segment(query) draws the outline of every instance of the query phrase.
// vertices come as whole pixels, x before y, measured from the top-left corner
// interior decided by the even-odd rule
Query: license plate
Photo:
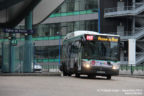
[[[97,71],[97,73],[105,73],[105,71]]]

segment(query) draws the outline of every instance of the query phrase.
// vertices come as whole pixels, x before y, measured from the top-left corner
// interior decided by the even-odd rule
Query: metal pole
[[[60,34],[59,41],[59,66],[60,68],[61,60],[61,36]]]
[[[132,34],[136,33],[135,32],[135,25],[136,19],[135,21],[135,16],[133,16],[133,24],[132,28],[133,26],[132,30]],[[136,1],[134,0],[133,1],[133,6],[132,4],[133,8],[133,11],[135,11],[136,4],[135,6]]]
[[[1,44],[2,48],[1,53],[2,51],[2,68],[1,68],[3,73],[4,69],[4,39]]]
[[[98,0],[98,32],[101,33],[101,27],[100,23],[101,25],[101,21],[100,18],[101,20],[101,16],[100,5],[100,0]]]
[[[131,63],[131,75],[133,75],[133,65]]]

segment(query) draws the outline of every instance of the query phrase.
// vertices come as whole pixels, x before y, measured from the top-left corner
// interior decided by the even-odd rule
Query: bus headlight
[[[119,69],[119,66],[115,65],[113,65],[112,68],[114,70]]]
[[[90,64],[84,64],[82,65],[86,68],[90,68]]]

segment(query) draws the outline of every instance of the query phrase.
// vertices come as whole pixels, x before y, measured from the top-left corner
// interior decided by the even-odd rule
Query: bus
[[[89,31],[76,31],[66,35],[63,40],[62,52],[61,57],[61,64],[60,69],[63,73],[64,76],[70,76],[74,73],[76,77],[80,77],[80,75],[88,75],[88,77],[102,76],[106,76],[108,78],[106,79],[111,79],[111,76],[118,75],[119,75],[119,71],[120,55],[120,37],[119,35],[107,34],[102,34],[97,32]]]

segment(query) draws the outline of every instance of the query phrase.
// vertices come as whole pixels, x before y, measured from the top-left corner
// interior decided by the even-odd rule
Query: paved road
[[[89,79],[85,77],[80,78],[70,77],[54,77],[40,76],[42,77],[36,76],[38,77],[30,76],[32,77],[20,76],[15,77],[13,76],[0,76],[0,96],[144,96],[144,79],[139,78],[121,77],[112,77],[112,80],[107,80],[104,78]]]

